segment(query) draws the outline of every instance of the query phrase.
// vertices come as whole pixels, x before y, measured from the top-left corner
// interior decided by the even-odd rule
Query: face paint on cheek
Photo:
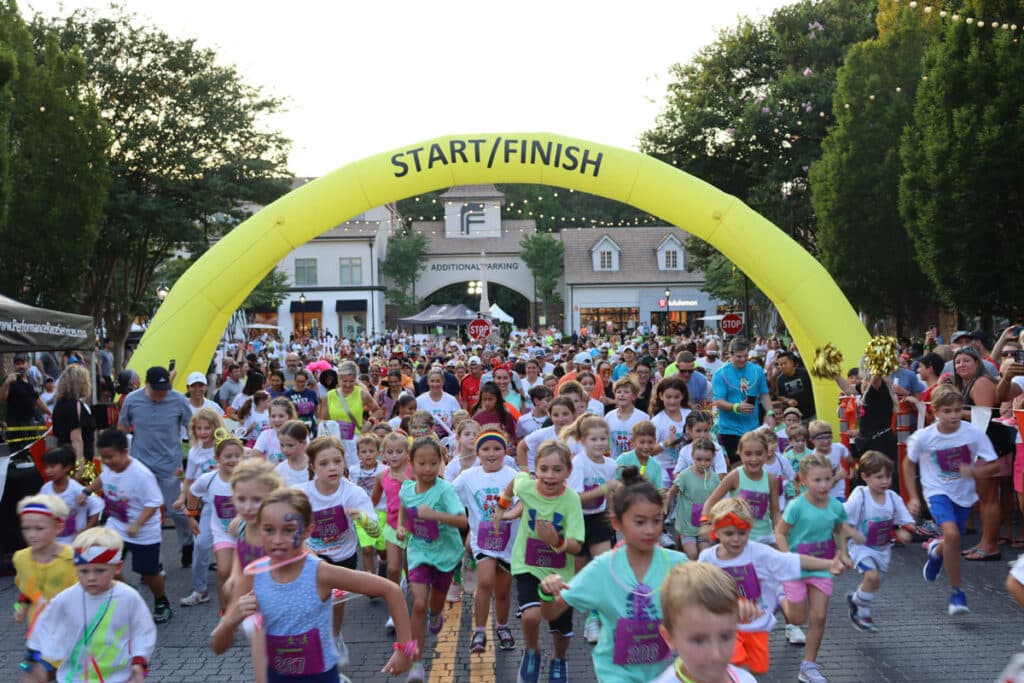
[[[298,525],[293,536],[293,548],[297,549],[301,546],[302,540],[302,533],[303,529],[301,516],[296,513],[288,513],[283,517],[286,523],[294,522]]]

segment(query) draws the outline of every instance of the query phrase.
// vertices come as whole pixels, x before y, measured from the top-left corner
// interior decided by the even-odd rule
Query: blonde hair
[[[754,431],[767,443],[769,452],[773,450],[771,446],[778,443],[778,438],[774,430],[766,426],[762,426]]]
[[[375,449],[379,451],[381,442],[373,433],[365,433],[360,435],[356,442],[357,449],[367,443],[372,443]]]
[[[953,385],[946,383],[940,383],[932,392],[931,397],[932,409],[936,409],[949,406],[956,406],[963,405],[964,401],[963,394]]]
[[[20,516],[27,505],[38,505],[44,507],[58,520],[65,520],[69,517],[70,511],[66,503],[60,498],[54,495],[46,494],[36,494],[21,499],[17,505],[17,512]]]
[[[638,436],[649,436],[656,437],[656,426],[649,420],[640,420],[633,425],[631,429],[631,437],[634,441]]]
[[[785,431],[787,438],[791,440],[796,437],[802,437],[805,441],[809,440],[809,433],[806,427],[801,424],[795,424],[786,427]]]
[[[295,420],[298,418],[297,409],[293,401],[283,396],[279,396],[279,397],[271,399],[268,409],[268,414],[275,407],[279,407],[286,411],[289,420]]]
[[[568,447],[563,443],[554,439],[550,439],[545,441],[538,447],[535,458],[535,466],[543,458],[549,455],[554,454],[558,455],[563,464],[571,470],[572,466],[572,454]]]
[[[712,507],[708,515],[709,520],[712,525],[718,520],[732,513],[752,526],[755,520],[750,506],[745,499],[735,497],[726,497],[721,500]]]
[[[56,395],[56,400],[67,399],[77,400],[88,397],[91,393],[91,384],[89,372],[85,368],[78,364],[72,364],[67,367],[61,375],[57,384]]]
[[[119,551],[123,551],[124,543],[122,539],[118,533],[106,527],[93,527],[83,531],[77,535],[72,543],[73,547],[83,550],[94,547],[102,548]]]
[[[401,445],[403,450],[408,454],[409,453],[411,444],[407,435],[394,431],[385,436],[382,442],[382,449],[386,448],[390,444],[397,444]]]
[[[817,467],[827,468],[831,471],[834,469],[832,463],[828,456],[815,452],[814,452],[802,457],[799,463],[799,475],[802,477],[806,476],[812,468]]]
[[[812,420],[808,426],[808,433],[811,438],[817,435],[825,433],[830,433],[833,431],[830,423],[820,420]]]
[[[741,436],[736,450],[740,453],[747,442],[754,441],[759,442],[764,448],[767,456],[769,446],[765,439],[763,434],[758,433],[757,429],[745,433]]]
[[[265,485],[271,492],[285,485],[283,479],[276,471],[274,465],[266,461],[256,458],[252,458],[244,461],[234,468],[230,478],[230,485],[233,490],[239,483],[253,481]]]
[[[675,566],[663,582],[661,593],[662,621],[665,629],[671,633],[683,609],[689,606],[698,606],[714,614],[735,614],[738,618],[739,596],[735,579],[717,566],[701,562],[686,562]]]
[[[210,425],[214,433],[221,429],[226,429],[223,420],[219,411],[211,407],[205,406],[196,411],[189,422],[188,431],[190,445],[194,447],[201,446],[195,433],[195,426],[198,421],[203,420],[207,421]]]
[[[601,429],[608,433],[609,427],[603,418],[589,413],[584,413],[575,419],[574,422],[564,428],[559,435],[560,440],[567,441],[570,437],[580,442],[585,438],[587,434],[596,429]]]

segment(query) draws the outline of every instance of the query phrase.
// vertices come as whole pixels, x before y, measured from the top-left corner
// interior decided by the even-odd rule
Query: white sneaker
[[[458,602],[461,600],[462,586],[456,582],[452,581],[448,590],[446,598],[447,602],[452,603]]]
[[[467,558],[463,561],[462,570],[462,582],[463,592],[468,595],[474,595],[477,585],[477,573],[475,561]]]
[[[601,622],[595,615],[589,615],[585,623],[584,630],[584,639],[590,644],[595,644],[600,640]]]
[[[210,601],[209,593],[201,593],[197,591],[192,591],[189,595],[180,599],[179,604],[185,607],[196,606]]]
[[[675,543],[673,537],[667,532],[662,534],[659,540],[660,545],[667,548],[675,548]]]
[[[390,615],[385,624],[385,629],[389,632],[395,632],[395,627],[393,619]]]
[[[802,645],[806,644],[806,637],[803,631],[799,626],[792,624],[788,624],[785,626],[786,636],[789,643],[793,645]]]
[[[338,655],[337,667],[342,668],[347,667],[350,661],[349,651],[340,631],[336,638],[335,643]]]

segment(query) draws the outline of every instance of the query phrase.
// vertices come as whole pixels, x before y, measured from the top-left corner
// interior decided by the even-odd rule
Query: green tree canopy
[[[381,262],[381,273],[392,281],[393,287],[386,291],[387,300],[401,307],[403,314],[416,313],[417,301],[415,293],[415,284],[425,268],[428,243],[426,235],[409,227],[404,227],[402,231],[391,236],[388,241],[386,258]]]
[[[549,304],[558,304],[561,300],[559,292],[559,284],[564,272],[564,242],[550,234],[538,232],[524,237],[520,240],[521,256],[534,277],[535,288],[543,303],[543,310],[546,317]]]

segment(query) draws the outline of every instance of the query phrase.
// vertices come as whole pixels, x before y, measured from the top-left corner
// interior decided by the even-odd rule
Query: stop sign
[[[726,334],[735,335],[741,331],[743,327],[743,321],[740,315],[735,313],[729,313],[724,316],[721,321],[721,328]]]
[[[473,339],[476,340],[484,339],[490,336],[492,329],[492,325],[489,321],[479,318],[470,323],[467,328],[469,336]]]

